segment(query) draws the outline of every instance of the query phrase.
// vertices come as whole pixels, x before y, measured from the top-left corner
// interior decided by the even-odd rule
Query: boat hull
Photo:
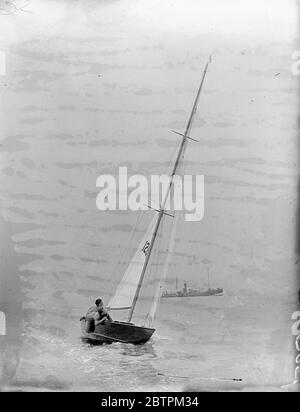
[[[114,321],[99,325],[96,326],[94,332],[86,332],[87,329],[86,320],[82,318],[81,323],[81,328],[84,339],[92,343],[111,343],[118,342],[130,344],[139,344],[146,343],[151,337],[154,333],[155,329],[138,326],[131,323],[122,322]]]

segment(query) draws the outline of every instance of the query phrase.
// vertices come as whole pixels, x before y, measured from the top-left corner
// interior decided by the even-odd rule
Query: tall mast
[[[130,312],[128,318],[128,322],[132,322],[131,321],[134,311],[139,295],[142,284],[153,249],[154,245],[161,222],[162,218],[165,213],[165,207],[173,185],[174,183],[174,178],[176,174],[180,160],[185,150],[187,141],[189,139],[193,140],[189,135],[197,109],[198,102],[201,92],[207,71],[211,58],[210,58],[206,65],[201,81],[196,97],[184,134],[176,133],[182,135],[182,140],[173,169],[171,174],[171,178],[170,183],[161,207],[158,213],[158,217],[153,234],[148,251],[147,252],[146,258],[141,274]]]

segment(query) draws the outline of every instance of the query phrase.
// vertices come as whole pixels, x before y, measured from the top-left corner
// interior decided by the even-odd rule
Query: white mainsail
[[[132,306],[134,298],[140,278],[142,270],[146,261],[147,253],[153,234],[157,218],[156,214],[155,214],[143,238],[124,275],[118,286],[117,290],[107,305],[107,309],[112,310],[121,310],[130,309]]]

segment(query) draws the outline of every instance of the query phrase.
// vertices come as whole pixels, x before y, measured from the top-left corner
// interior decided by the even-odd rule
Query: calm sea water
[[[140,391],[156,390],[163,391],[191,389],[202,390],[216,389],[237,390],[257,388],[279,388],[291,382],[293,350],[289,325],[289,312],[292,308],[287,305],[274,306],[266,304],[253,306],[240,304],[234,299],[225,296],[220,297],[185,299],[174,299],[163,300],[157,321],[157,329],[152,339],[147,344],[138,346],[118,344],[95,346],[82,342],[80,336],[80,326],[77,318],[65,316],[60,317],[59,324],[65,326],[64,330],[60,329],[57,324],[46,323],[40,331],[26,329],[20,355],[21,360],[15,378],[11,383],[12,387],[36,390]],[[242,382],[231,382],[232,378],[244,380]]]

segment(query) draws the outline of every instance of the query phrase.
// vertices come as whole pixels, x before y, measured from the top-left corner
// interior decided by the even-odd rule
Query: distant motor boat
[[[170,292],[166,291],[162,294],[162,298],[168,298],[185,297],[189,297],[208,296],[221,296],[223,293],[223,288],[219,288],[215,289],[208,288],[207,290],[200,290],[188,288],[186,283],[184,283],[184,286],[182,290],[177,290],[173,292]]]

